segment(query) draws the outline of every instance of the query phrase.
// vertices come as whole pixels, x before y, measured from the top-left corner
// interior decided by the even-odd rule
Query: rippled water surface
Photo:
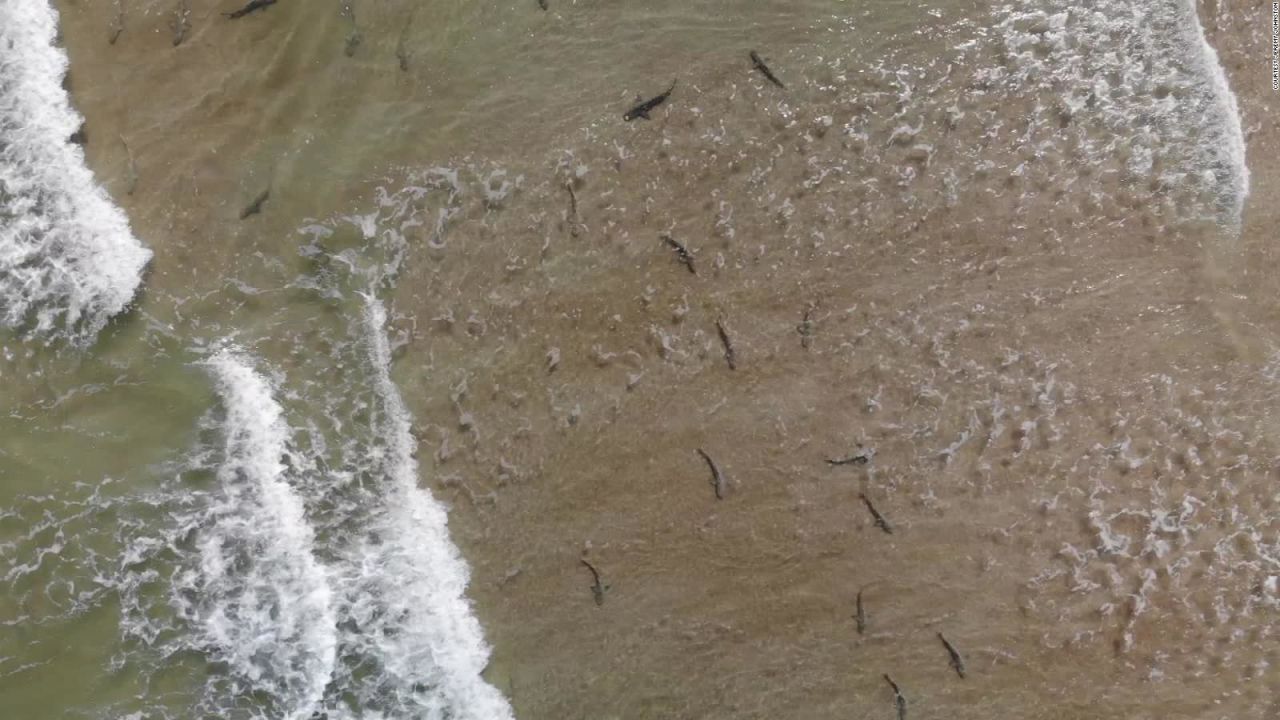
[[[14,718],[425,718],[894,717],[896,683],[912,717],[1271,717],[1280,680],[1270,643],[1280,595],[1273,422],[1277,375],[1268,198],[1274,145],[1260,9],[1184,0],[945,2],[700,2],[288,0],[232,20],[236,2],[0,0],[0,706]],[[624,111],[671,88],[649,119],[623,120]],[[754,49],[781,84],[751,67]]]

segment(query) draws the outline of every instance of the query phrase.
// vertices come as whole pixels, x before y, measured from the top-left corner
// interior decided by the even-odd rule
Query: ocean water
[[[879,3],[704,0],[697,2],[290,2],[229,20],[234,3],[0,1],[0,675],[0,718],[581,718],[895,716],[886,673],[902,686],[912,717],[1270,717],[1280,680],[1269,642],[1280,598],[1274,482],[1276,352],[1265,196],[1272,183],[1266,77],[1251,76],[1267,20],[1259,7],[1174,0]],[[649,120],[623,121],[623,112],[676,84]],[[717,501],[698,450],[715,457],[729,484]],[[965,678],[951,668],[940,632],[962,652]],[[599,568],[608,589],[595,598],[582,558]],[[783,86],[753,70],[748,51],[762,54]],[[866,601],[865,629],[854,625],[855,597]],[[828,464],[861,451],[865,465]],[[88,143],[71,142],[84,114]],[[662,238],[687,248],[686,267]]]
[[[150,254],[131,233],[126,216],[113,204],[85,166],[81,150],[67,140],[78,130],[80,120],[59,84],[67,69],[66,58],[52,45],[57,29],[57,14],[45,3],[9,2],[2,8],[4,57],[2,123],[5,129],[3,172],[0,185],[5,220],[0,248],[0,293],[5,299],[0,311],[0,326],[37,338],[61,337],[72,342],[89,342],[111,316],[122,312],[136,293]]]

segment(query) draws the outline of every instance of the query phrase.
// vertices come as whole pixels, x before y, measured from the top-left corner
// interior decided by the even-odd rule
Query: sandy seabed
[[[1071,156],[1043,159],[1038,175],[1006,176],[1018,149],[994,144],[983,183],[963,176],[952,203],[944,177],[992,126],[932,113],[921,137],[936,149],[923,163],[895,140],[890,86],[849,94],[841,71],[816,62],[781,103],[758,77],[691,65],[684,95],[641,130],[505,128],[506,141],[442,155],[440,137],[413,149],[394,132],[384,148],[358,134],[363,124],[325,112],[348,101],[367,71],[374,95],[421,92],[395,68],[397,5],[374,9],[356,44],[345,15],[305,23],[302,11],[282,6],[249,27],[220,22],[212,10],[193,10],[182,44],[174,48],[171,3],[131,3],[113,44],[114,4],[61,1],[74,102],[87,119],[89,162],[155,254],[147,294],[151,313],[256,253],[294,255],[304,219],[371,206],[372,186],[426,186],[431,192],[377,218],[381,228],[408,225],[410,258],[393,294],[394,328],[405,338],[393,374],[416,419],[424,486],[451,505],[451,530],[472,568],[471,597],[495,652],[486,677],[508,695],[519,718],[893,717],[892,675],[909,701],[909,718],[1268,718],[1280,711],[1272,617],[1280,609],[1275,427],[1277,286],[1273,277],[1277,137],[1262,12],[1205,3],[1200,14],[1239,100],[1253,186],[1239,231],[1178,219],[1154,205],[1159,189],[1107,187],[1108,175],[1077,175]],[[910,197],[868,187],[890,188],[914,161],[923,179]],[[830,128],[832,118],[871,116],[867,140]],[[448,165],[460,168],[456,182],[386,167]],[[690,272],[659,238],[667,232],[690,248],[697,272]],[[582,557],[599,569],[609,587],[597,606]],[[728,482],[719,500],[699,448],[713,458]],[[964,655],[966,678],[956,677],[939,631]],[[257,217],[238,214],[269,185],[273,191]],[[866,452],[869,463],[834,466],[826,461]],[[351,139],[370,153],[322,152]],[[853,615],[861,592],[868,623],[861,634]],[[877,526],[862,495],[889,521],[892,534]],[[1097,202],[1078,189],[1096,181],[1105,193]],[[717,321],[734,349],[731,368]],[[1025,107],[1008,108],[1011,129]]]

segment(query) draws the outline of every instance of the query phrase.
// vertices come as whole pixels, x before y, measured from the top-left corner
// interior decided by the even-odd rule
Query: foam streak
[[[213,522],[199,538],[200,576],[188,615],[198,617],[207,649],[256,690],[269,690],[283,708],[284,718],[306,720],[320,707],[336,661],[336,624],[327,571],[314,559],[314,534],[306,519],[302,501],[287,482],[285,463],[289,431],[269,384],[236,352],[223,351],[207,361],[225,408],[225,457],[217,472],[222,494],[211,512]]]

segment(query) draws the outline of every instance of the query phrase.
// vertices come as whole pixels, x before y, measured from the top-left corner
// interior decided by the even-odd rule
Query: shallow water
[[[1277,604],[1271,407],[1276,375],[1268,244],[1266,79],[1244,70],[1264,31],[1258,11],[1221,4],[1187,2],[1015,3],[619,2],[285,2],[236,21],[170,0],[91,4],[59,2],[73,101],[88,121],[87,165],[130,217],[129,268],[155,253],[131,308],[81,300],[77,290],[5,291],[18,319],[0,340],[0,579],[0,694],[19,717],[427,718],[893,716],[886,672],[904,689],[913,717],[1267,717],[1280,680],[1267,645]],[[633,101],[667,89],[676,89],[650,121],[621,121]],[[700,448],[729,478],[725,499],[715,499]],[[785,89],[751,71],[748,49],[766,57]],[[599,568],[609,588],[596,605],[582,556]],[[963,653],[967,677],[953,673],[939,631]],[[659,237],[666,233],[689,249],[692,273]],[[867,607],[866,633],[851,618],[859,591]],[[116,219],[91,240],[124,242]],[[825,461],[863,451],[866,465],[831,466]],[[860,495],[882,512],[893,532],[877,528]],[[20,239],[62,247],[51,230]],[[53,251],[25,267],[52,273]],[[63,308],[85,306],[96,315],[76,322]]]

